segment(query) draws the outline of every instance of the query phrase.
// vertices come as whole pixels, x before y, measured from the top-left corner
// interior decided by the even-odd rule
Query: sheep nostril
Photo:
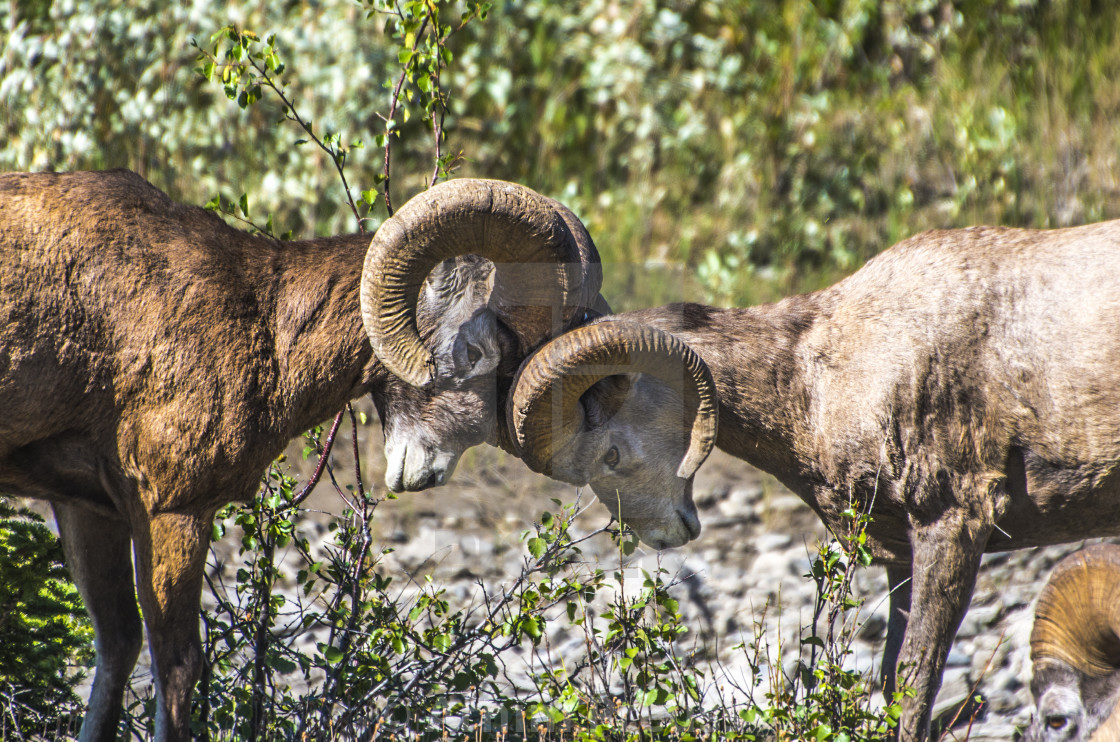
[[[678,515],[685,526],[689,535],[690,540],[695,539],[701,534],[701,524],[697,515],[694,510],[690,512],[682,508],[678,510]]]

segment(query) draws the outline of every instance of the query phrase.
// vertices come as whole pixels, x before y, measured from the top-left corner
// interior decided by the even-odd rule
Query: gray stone
[[[753,538],[753,547],[760,553],[775,551],[784,549],[790,545],[792,538],[789,533],[773,532],[767,532]]]

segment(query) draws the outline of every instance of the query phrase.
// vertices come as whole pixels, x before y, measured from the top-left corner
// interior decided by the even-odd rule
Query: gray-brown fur
[[[0,483],[0,493],[48,499],[55,509],[68,559],[95,625],[99,661],[89,711],[80,736],[83,741],[115,739],[122,692],[140,648],[139,596],[149,636],[158,691],[157,740],[187,739],[191,692],[201,664],[197,620],[205,555],[214,511],[227,502],[252,498],[261,474],[292,437],[336,412],[349,400],[371,391],[387,428],[408,414],[410,430],[443,426],[427,433],[453,447],[482,442],[494,435],[496,373],[521,359],[485,358],[490,374],[440,380],[429,392],[414,389],[393,379],[373,356],[360,316],[359,287],[368,234],[285,243],[233,229],[212,213],[175,203],[134,173],[113,171],[102,173],[0,175]],[[465,353],[457,321],[488,337],[490,352],[508,350],[514,340],[484,308],[487,292],[462,289],[490,272],[478,259],[461,259],[434,280],[439,321],[425,326],[435,310],[420,299],[420,325],[448,369]],[[134,586],[130,548],[138,571]]]
[[[922,234],[900,243],[833,287],[766,306],[730,309],[678,304],[619,315],[674,333],[702,356],[714,376],[720,398],[718,446],[778,477],[836,529],[850,500],[873,507],[869,543],[879,563],[886,565],[893,590],[884,672],[888,692],[894,689],[896,659],[908,666],[906,681],[917,694],[904,702],[901,736],[905,741],[925,738],[946,655],[970,599],[982,553],[1120,534],[1120,225],[1120,221],[1062,230],[1036,231],[984,227]],[[652,431],[648,424],[628,432],[633,437],[681,436],[681,430]],[[654,409],[634,419],[653,420]]]

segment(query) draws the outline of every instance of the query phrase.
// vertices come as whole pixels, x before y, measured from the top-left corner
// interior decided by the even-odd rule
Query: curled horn
[[[715,443],[718,421],[718,403],[714,383],[708,367],[692,349],[672,335],[644,324],[622,320],[606,320],[571,330],[541,348],[525,361],[515,381],[508,410],[510,428],[517,451],[531,469],[546,473],[550,470],[552,454],[578,433],[580,418],[576,410],[580,397],[597,382],[612,375],[630,373],[650,374],[672,385],[682,385],[687,409],[694,413],[689,448],[678,469],[677,476],[690,478],[707,457]]]
[[[1089,677],[1102,677],[1120,669],[1120,544],[1096,544],[1069,555],[1056,566],[1038,600],[1030,642],[1032,664],[1044,659],[1059,660]]]
[[[360,292],[363,322],[377,358],[393,373],[414,386],[427,386],[436,377],[435,359],[421,341],[417,327],[417,301],[424,281],[430,270],[445,259],[474,253],[495,263],[495,285],[490,302],[493,309],[518,338],[522,355],[526,355],[547,339],[581,321],[598,296],[603,278],[598,253],[579,220],[562,205],[520,185],[494,180],[460,179],[441,183],[411,199],[376,231],[366,256]]]

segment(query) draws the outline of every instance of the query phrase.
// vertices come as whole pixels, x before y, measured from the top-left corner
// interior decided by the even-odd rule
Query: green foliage
[[[350,201],[365,206],[371,229],[383,215],[387,175],[405,195],[458,167],[463,174],[514,179],[562,199],[587,221],[608,264],[606,295],[622,308],[652,305],[682,293],[670,275],[650,277],[650,265],[683,264],[698,283],[692,297],[726,304],[760,300],[830,282],[898,239],[923,229],[981,222],[1050,227],[1120,215],[1116,152],[1120,151],[1119,7],[1093,2],[934,0],[688,3],[672,0],[523,3],[443,3],[329,0],[312,5],[176,5],[95,1],[0,5],[0,25],[9,31],[0,51],[0,167],[18,169],[131,166],[176,196],[202,204],[224,188],[255,194],[255,209],[300,234],[351,229]],[[248,63],[256,62],[300,110],[331,153],[298,145],[308,134],[269,125],[289,114]],[[345,157],[354,188],[340,192],[323,184],[336,156]],[[229,85],[211,86],[196,75],[192,39],[215,54],[201,68]],[[231,21],[260,35],[236,40],[222,34]],[[382,154],[390,139],[396,141],[389,173]],[[230,93],[241,106],[214,105]],[[431,136],[437,129],[440,151],[432,158]]]
[[[692,3],[646,0],[625,5],[600,1],[507,5],[496,22],[471,30],[483,36],[464,50],[462,63],[481,72],[464,81],[457,113],[480,130],[469,149],[489,170],[558,194],[587,220],[607,259],[629,265],[682,260],[695,269],[704,290],[699,298],[738,303],[830,282],[894,241],[925,228],[992,222],[1012,225],[1053,226],[1120,214],[1120,196],[1114,180],[1119,86],[1109,71],[1118,63],[1117,9],[1086,2],[896,0],[892,2],[754,2]],[[635,307],[663,299],[645,269],[641,281],[617,270],[607,272],[612,302],[622,292]]]
[[[845,661],[851,654],[851,645],[860,626],[858,610],[863,603],[852,595],[852,580],[857,569],[871,565],[871,555],[866,546],[866,530],[871,518],[864,512],[851,507],[842,514],[848,524],[847,532],[838,534],[828,543],[819,543],[807,577],[816,583],[816,597],[811,623],[803,630],[795,649],[796,671],[787,677],[780,669],[771,671],[770,686],[765,693],[766,703],[754,705],[742,715],[745,721],[763,724],[773,730],[777,738],[843,742],[893,740],[906,690],[899,690],[883,709],[871,703],[872,685],[866,673],[846,668]],[[756,688],[761,685],[763,674],[760,658],[770,645],[758,629],[752,647],[742,649],[749,652]],[[770,668],[781,668],[788,649],[779,642],[775,657],[768,657]]]
[[[867,561],[861,549],[867,518],[853,515],[851,533],[819,548],[810,576],[818,585],[817,610],[798,643],[798,671],[788,678],[780,674],[782,654],[764,661],[765,639],[760,633],[750,647],[753,684],[732,694],[714,679],[728,675],[681,645],[688,632],[675,593],[688,575],[671,576],[661,565],[650,571],[629,567],[627,553],[637,541],[629,532],[610,531],[618,546],[618,564],[612,569],[584,560],[580,546],[608,529],[577,536],[572,529],[582,511],[578,500],[543,514],[533,530],[523,534],[524,554],[521,572],[503,586],[478,585],[481,597],[464,603],[427,578],[405,585],[381,566],[390,549],[377,550],[369,533],[380,499],[337,490],[352,507],[332,525],[330,538],[317,546],[307,534],[310,525],[293,499],[294,481],[274,466],[264,495],[251,505],[225,508],[216,524],[216,537],[232,526],[241,537],[240,564],[211,572],[237,575],[233,585],[211,577],[213,608],[204,612],[206,667],[194,704],[195,734],[210,739],[331,740],[376,738],[407,740],[458,739],[632,741],[721,739],[887,740],[899,713],[897,702],[884,710],[875,704],[867,675],[844,667],[859,602],[851,596],[851,576]],[[586,652],[574,658],[555,655],[546,627],[562,621],[582,632]],[[132,705],[127,723],[136,734],[151,734],[153,705],[148,698]],[[510,666],[529,658],[529,679],[512,682]],[[296,572],[284,576],[279,559],[285,548],[295,553]],[[281,595],[276,585],[293,579],[298,589]]]
[[[37,514],[24,508],[17,508],[0,497],[0,732],[4,739],[32,738],[36,735],[53,736],[73,727],[81,714],[81,703],[72,689],[84,676],[82,666],[92,659],[92,630],[83,612],[81,600],[63,564],[61,545]]]

